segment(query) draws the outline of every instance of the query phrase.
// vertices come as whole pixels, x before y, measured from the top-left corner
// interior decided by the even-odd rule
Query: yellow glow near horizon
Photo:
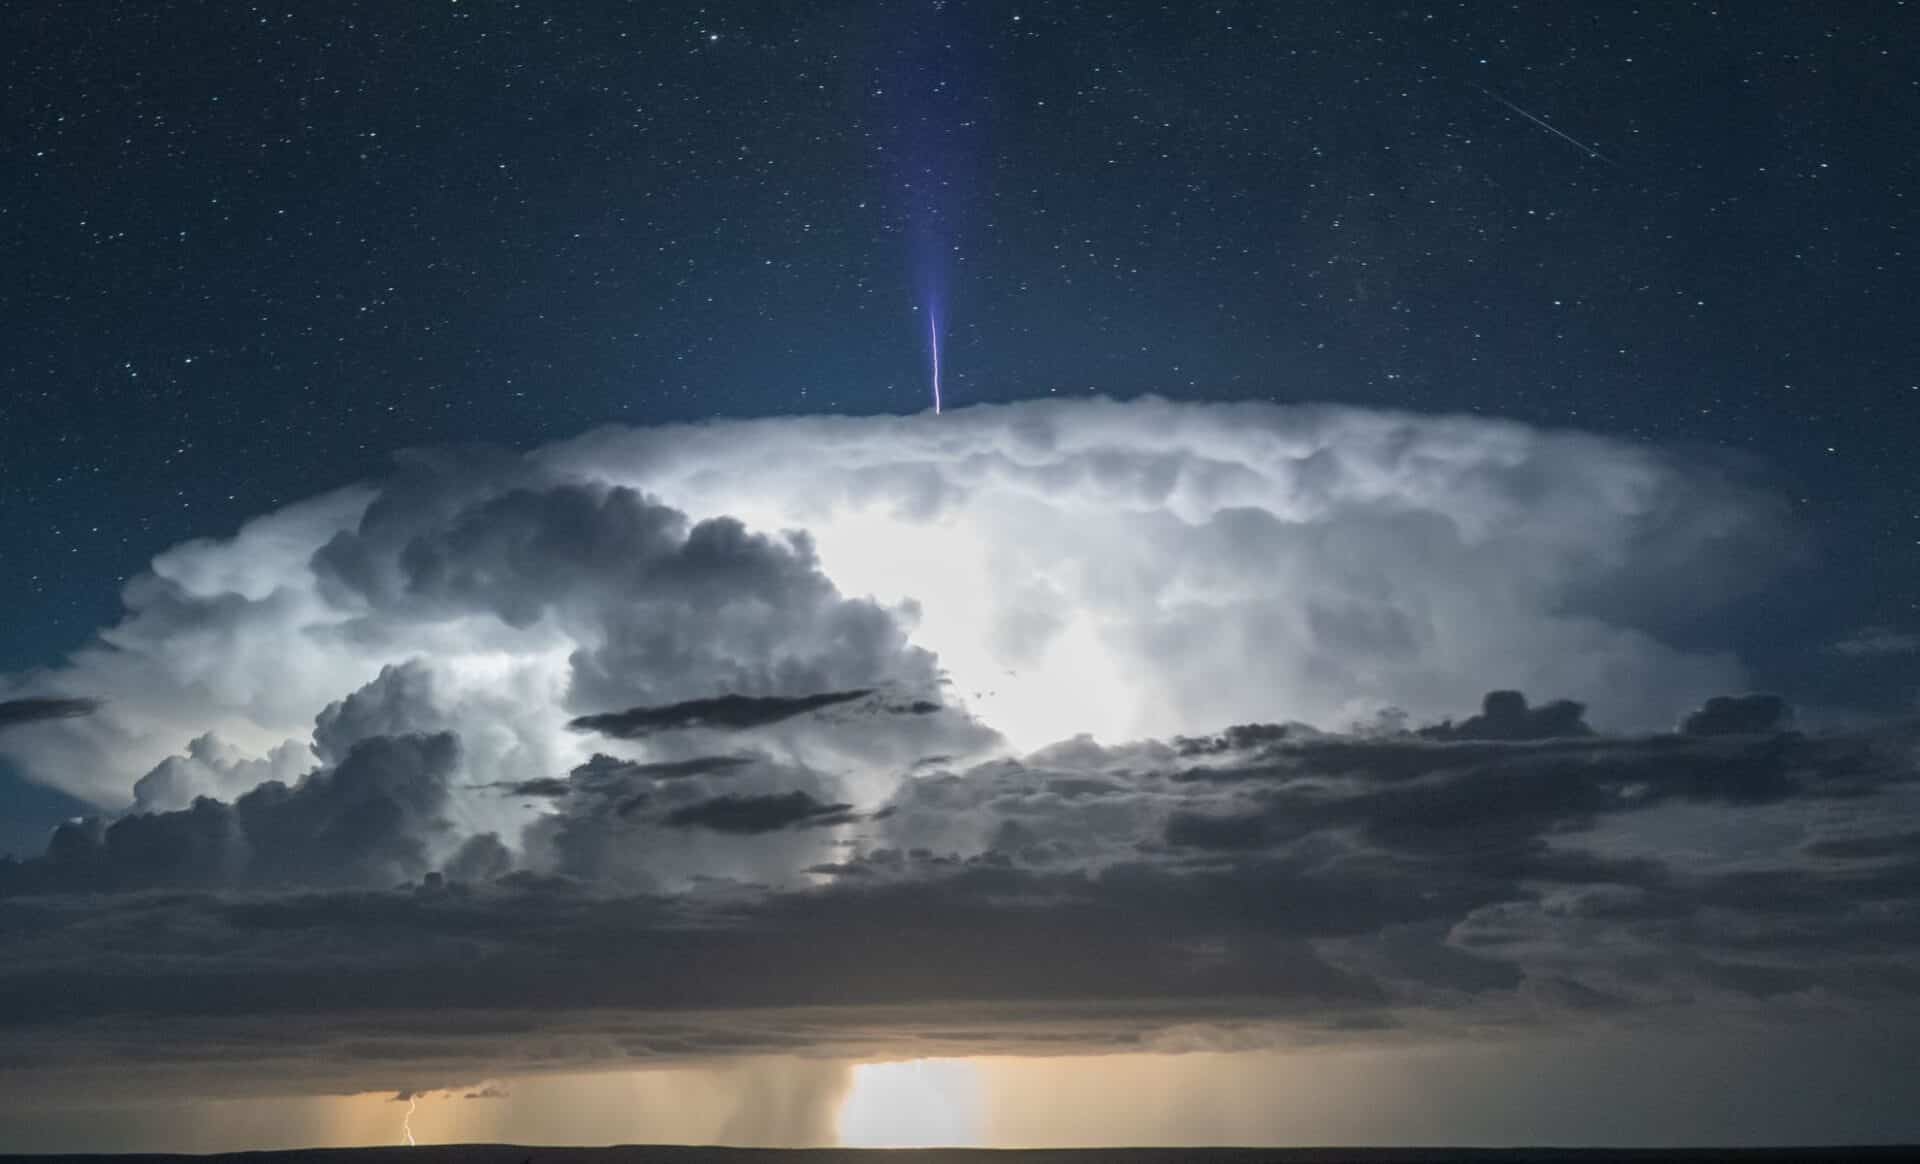
[[[861,1063],[852,1068],[852,1081],[838,1112],[837,1127],[841,1146],[863,1148],[986,1147],[982,1078],[975,1062],[963,1059],[921,1059],[897,1062]]]
[[[768,1147],[914,1147],[1051,1148],[1476,1144],[1490,1146],[1629,1142],[1633,1146],[1709,1141],[1757,1126],[1771,1139],[1840,1142],[1859,1080],[1831,1073],[1828,1048],[1850,1049],[1876,1037],[1863,1019],[1809,1041],[1801,1030],[1752,1037],[1731,1047],[1772,1064],[1804,1060],[1794,1076],[1743,1076],[1738,1090],[1699,1089],[1695,1081],[1720,1078],[1730,1045],[1721,1034],[1618,1031],[1581,1038],[1517,1037],[1464,1045],[1385,1042],[1370,1045],[865,1061],[787,1056],[666,1064],[625,1071],[535,1073],[423,1092],[411,1126],[420,1144],[509,1143],[529,1145],[698,1144]],[[95,1095],[22,1105],[0,1131],[0,1152],[228,1152],[249,1150],[395,1145],[407,1105],[386,1092],[203,1100]],[[1913,1111],[1903,1076],[1883,1073],[1885,1111]],[[1880,1046],[1896,1057],[1910,1045],[1891,1036]],[[1761,1106],[1778,1115],[1763,1127],[1753,1122]]]

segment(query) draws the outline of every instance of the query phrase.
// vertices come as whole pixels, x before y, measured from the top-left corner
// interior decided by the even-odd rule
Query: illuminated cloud
[[[229,539],[176,546],[127,587],[128,615],[63,667],[8,682],[9,700],[101,700],[85,717],[26,716],[0,743],[34,778],[92,799],[102,813],[58,829],[46,853],[0,866],[0,1061],[42,1065],[13,1089],[91,1078],[136,1039],[234,1087],[293,1077],[336,1087],[381,1063],[391,1092],[477,1081],[523,1068],[795,1048],[1149,1046],[1173,1029],[1265,1041],[1585,1024],[1621,1014],[1901,1012],[1918,996],[1913,751],[1906,727],[1799,734],[1779,697],[1749,694],[1733,655],[1665,642],[1664,631],[1764,583],[1798,544],[1776,501],[1723,467],[1593,438],[1459,418],[1141,401],[980,408],[933,418],[797,419],[599,433],[529,454],[415,453],[385,478],[263,516]],[[258,1043],[263,1023],[306,1039],[301,1065]]]
[[[806,418],[664,430],[607,430],[535,455],[544,466],[634,485],[695,516],[736,515],[757,529],[803,528],[842,591],[918,605],[913,641],[935,652],[969,708],[1026,748],[1086,730],[1110,740],[1280,717],[1336,726],[1393,704],[1424,720],[1457,712],[1461,692],[1507,687],[1560,693],[1605,709],[1609,726],[1663,727],[1706,696],[1741,686],[1733,658],[1663,646],[1659,630],[1763,582],[1791,554],[1793,539],[1779,503],[1711,464],[1584,436],[1479,420],[1262,405],[1200,406],[1143,401],[976,408],[941,418]]]
[[[1563,695],[1601,710],[1608,727],[1664,727],[1706,697],[1743,686],[1733,655],[1663,644],[1660,629],[1765,582],[1795,545],[1778,501],[1710,464],[1587,436],[1481,420],[1255,405],[1207,406],[1151,401],[981,407],[933,418],[802,418],[600,433],[521,457],[471,452],[410,454],[387,479],[291,506],[247,524],[235,537],[176,546],[126,587],[127,616],[65,667],[16,685],[18,695],[110,700],[87,720],[24,725],[0,744],[36,778],[118,810],[138,777],[206,732],[251,757],[311,736],[315,715],[393,666],[416,665],[439,727],[461,731],[474,775],[497,781],[552,776],[587,758],[567,719],[723,697],[800,697],[878,687],[897,705],[949,703],[1025,749],[1086,731],[1110,742],[1279,718],[1337,727],[1394,706],[1425,722],[1458,712],[1462,695],[1504,687]],[[913,760],[895,748],[917,732],[932,746],[951,723],[904,724],[852,745],[873,763]],[[238,773],[197,790],[238,795],[252,776]]]

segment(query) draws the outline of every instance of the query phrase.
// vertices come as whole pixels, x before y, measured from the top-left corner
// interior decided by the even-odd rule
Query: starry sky
[[[1337,734],[1371,792],[1313,819],[1432,861],[1457,896],[1394,913],[1340,971],[1387,982],[1417,961],[1426,984],[1583,1013],[1632,993],[1610,967],[1545,965],[1536,953],[1605,947],[1537,916],[1534,946],[1490,912],[1544,876],[1681,911],[1756,907],[1759,853],[1837,912],[1863,894],[1832,863],[1909,854],[1874,886],[1918,935],[1911,766],[1883,758],[1920,685],[1920,350],[1913,234],[1920,219],[1920,16],[1906,0],[1660,4],[895,2],[274,4],[23,0],[0,13],[0,743],[0,894],[298,885],[329,893],[470,882],[483,903],[408,897],[425,924],[527,936],[549,875],[634,893],[733,879],[766,892],[733,956],[758,965],[796,877],[867,879],[930,895],[963,934],[978,902],[902,852],[998,860],[1035,879],[1148,854],[1168,883],[1123,908],[1221,900],[1182,855],[1204,850],[1261,886],[1305,843],[1236,792],[1280,735],[1197,737],[1233,722],[1297,717]],[[1595,770],[1588,802],[1525,810],[1528,837],[1591,827],[1607,874],[1447,866],[1431,839],[1396,833],[1395,773],[1428,756],[1490,837],[1488,778],[1533,780],[1536,744]],[[1176,558],[1241,602],[1098,659],[1130,682],[1089,751],[1037,751],[1101,709],[983,692],[937,707],[949,670],[1013,675],[1007,642],[1072,626],[1073,611],[1158,618]],[[197,794],[284,830],[363,786],[415,797],[397,834],[315,837],[276,869],[155,863]],[[990,573],[995,638],[969,663],[968,592],[891,561],[837,504],[865,487],[912,515],[954,504],[967,534],[1060,590]],[[1119,463],[1267,472],[1262,442],[1332,450],[1271,489],[1162,525],[1087,485]],[[779,618],[688,645],[660,672],[634,626],[705,618],[697,586],[621,605],[641,561],[674,580],[701,569],[770,601]],[[160,839],[78,876],[40,852],[59,820],[135,806]],[[1659,747],[1761,785],[1694,781],[1649,825],[1629,790]],[[1297,584],[1311,633],[1276,632],[1241,585],[1242,548]],[[954,458],[1026,457],[1036,431],[1058,471],[1023,509]],[[1283,988],[1234,962],[1221,981],[1365,1008],[1378,1000],[1304,956]],[[1117,596],[1032,547],[1131,564],[1165,592]],[[553,912],[578,947],[672,921],[602,917],[584,897]],[[1767,972],[1842,993],[1881,973],[1774,955]],[[1059,808],[1059,796],[1110,795],[1145,807],[1109,836]],[[1847,817],[1795,781],[1809,771],[1887,796]],[[674,728],[582,744],[592,713],[623,712]],[[713,986],[712,1006],[794,1003],[749,975]],[[448,610],[481,624],[488,661],[434,636]],[[930,326],[939,332],[947,428],[928,429]],[[315,897],[344,947],[392,935]],[[706,700],[738,688],[786,704],[765,723]],[[1489,535],[1484,559],[1429,540],[1425,520]],[[1410,448],[1465,469],[1441,481],[1398,477]],[[311,609],[359,620],[351,651],[312,632]],[[167,987],[183,1015],[220,994],[217,974]],[[540,538],[554,573],[518,575],[512,537]],[[772,641],[816,653],[796,672],[755,671]],[[1502,971],[1458,965],[1446,932],[1482,942]],[[886,925],[831,894],[819,908],[851,931]],[[1198,754],[1232,774],[1198,789],[1171,774]],[[974,800],[901,775],[949,763]],[[376,1081],[389,1094],[441,1080],[432,1064]],[[641,868],[620,847],[641,827],[665,856]],[[1744,963],[1714,987],[1775,999]],[[1003,825],[960,837],[931,822],[959,812]],[[112,652],[66,661],[129,610]],[[295,958],[261,1005],[309,990]],[[508,973],[473,986],[482,1009],[523,983]],[[761,535],[819,519],[818,546]],[[1342,775],[1296,734],[1300,771]],[[1906,1128],[1900,1095],[1861,1134]],[[1075,662],[1031,660],[1056,692]],[[1245,515],[1299,523],[1299,546]],[[1087,998],[1123,988],[1084,966]]]
[[[920,238],[935,229],[947,316],[947,394],[957,404],[1071,393],[1314,400],[1488,415],[1747,453],[1776,475],[1834,546],[1818,587],[1832,603],[1767,613],[1805,667],[1808,638],[1911,623],[1920,505],[1907,454],[1920,412],[1910,250],[1920,110],[1903,4],[1431,5],[913,3],[895,5],[437,4],[7,6],[0,335],[4,452],[0,586],[14,615],[0,663],[31,666],[75,645],[116,608],[115,588],[160,548],[378,468],[398,446],[478,441],[522,446],[600,424],[819,411],[907,412],[927,405]],[[1516,115],[1496,94],[1600,151],[1601,161]]]

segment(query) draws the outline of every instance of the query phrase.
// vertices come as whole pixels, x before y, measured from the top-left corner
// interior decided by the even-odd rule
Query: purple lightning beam
[[[939,325],[936,313],[930,308],[928,313],[929,319],[929,332],[931,344],[931,382],[933,401],[933,410],[937,416],[942,410]]]

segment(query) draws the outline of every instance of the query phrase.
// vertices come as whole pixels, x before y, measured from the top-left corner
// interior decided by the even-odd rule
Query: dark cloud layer
[[[81,698],[29,697],[0,701],[0,730],[15,726],[49,720],[71,718],[88,715],[98,710],[99,701]]]
[[[803,790],[784,793],[763,795],[727,794],[676,809],[665,815],[664,824],[677,828],[704,828],[725,833],[752,834],[770,832],[792,827],[813,827],[849,823],[855,819],[851,805],[843,803],[822,804]]]
[[[723,730],[743,730],[772,724],[830,706],[852,702],[872,694],[870,688],[784,697],[731,695],[684,701],[660,707],[637,707],[625,711],[576,717],[569,725],[578,730],[598,732],[618,739],[639,739],[661,732],[699,728]],[[916,704],[910,710],[919,714],[922,709]],[[937,710],[937,705],[927,704],[925,710]]]
[[[758,756],[738,754],[702,755],[679,760],[642,762],[621,759],[602,753],[595,753],[588,761],[575,767],[566,777],[541,777],[497,786],[507,795],[556,799],[578,796],[589,797],[618,793],[630,796],[647,789],[656,781],[682,781],[720,778],[762,762]]]
[[[451,734],[366,737],[292,787],[272,781],[236,800],[65,826],[42,857],[0,868],[0,1057],[21,1064],[95,1023],[159,1022],[176,1032],[161,1060],[216,1056],[247,1024],[381,1013],[380,1034],[328,1053],[421,1064],[456,1060],[482,1015],[518,1016],[495,1046],[537,1047],[542,1027],[526,1010],[603,1008],[613,1055],[633,1058],[779,1046],[777,1038],[730,1045],[720,1016],[759,1008],[1098,1005],[1134,1032],[1170,1022],[1277,1022],[1350,1033],[1458,1022],[1573,1023],[1632,1013],[1906,1013],[1920,1004],[1920,850],[1913,845],[1914,733],[1905,727],[1822,735],[1769,731],[1612,736],[1585,731],[1578,714],[1495,694],[1481,715],[1442,730],[1331,734],[1252,724],[1198,740],[1105,747],[1085,741],[960,770],[920,767],[875,813],[857,814],[816,773],[752,753],[642,762],[601,755],[537,790],[554,808],[530,827],[523,859],[491,833],[462,837],[446,816],[460,746]],[[735,876],[669,888],[646,861],[701,834],[732,852],[807,871],[813,883]],[[1700,812],[1777,837],[1738,862],[1667,852],[1653,839],[1674,812]],[[195,1048],[193,1023],[220,1033],[220,1045]],[[59,1054],[87,1071],[84,1038]]]

